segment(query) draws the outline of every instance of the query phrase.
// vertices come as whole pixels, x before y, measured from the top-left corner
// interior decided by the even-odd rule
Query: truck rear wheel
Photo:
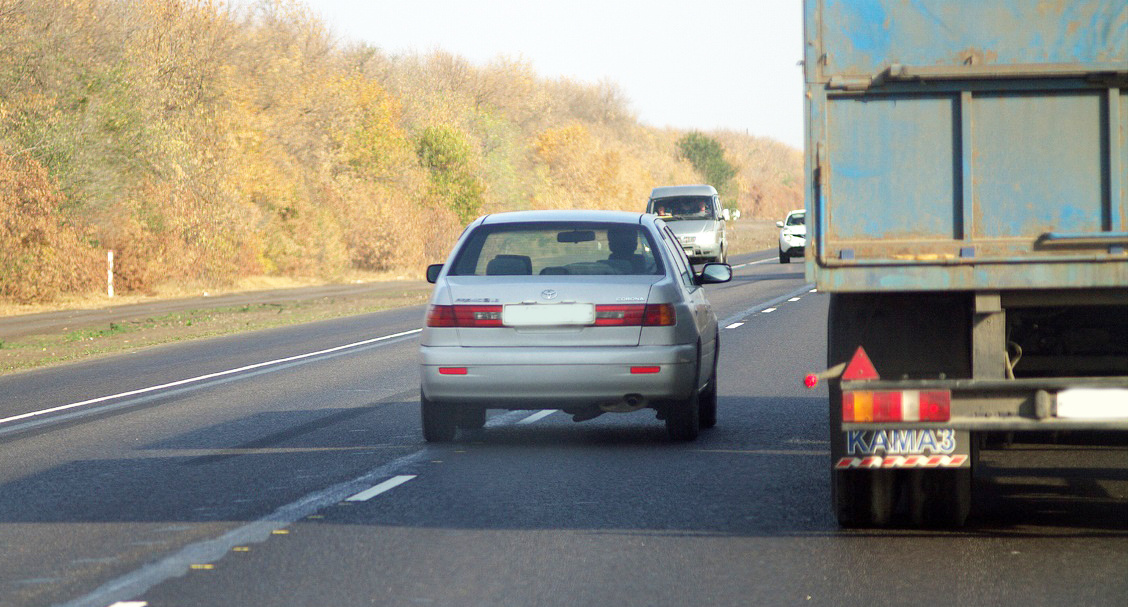
[[[895,485],[894,470],[834,470],[832,474],[832,500],[836,516],[840,525],[844,527],[868,527],[888,525],[892,521],[895,499]]]
[[[831,296],[828,320],[828,366],[848,361],[857,347],[863,346],[882,378],[936,378],[942,374],[950,379],[971,377],[970,346],[970,302],[961,295],[927,293],[913,294],[887,294],[835,294]],[[832,468],[832,505],[839,523],[846,527],[885,526],[903,518],[910,524],[930,526],[957,526],[963,524],[970,511],[972,470],[968,468],[952,470],[887,469],[877,470],[836,470]],[[832,453],[838,456],[845,452],[842,419],[840,381],[828,382]],[[974,467],[976,451],[972,445],[972,463]]]

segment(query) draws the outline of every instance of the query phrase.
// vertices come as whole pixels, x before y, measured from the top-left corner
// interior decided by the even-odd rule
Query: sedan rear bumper
[[[630,397],[647,401],[687,398],[696,377],[696,345],[689,344],[674,346],[631,347],[488,348],[422,347],[421,379],[423,392],[433,401],[512,409],[548,409],[618,403]]]

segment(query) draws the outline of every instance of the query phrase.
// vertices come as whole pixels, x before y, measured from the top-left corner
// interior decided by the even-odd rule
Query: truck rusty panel
[[[1125,287],[1128,280],[1128,0],[808,0],[805,10],[807,133],[808,280],[831,292]]]

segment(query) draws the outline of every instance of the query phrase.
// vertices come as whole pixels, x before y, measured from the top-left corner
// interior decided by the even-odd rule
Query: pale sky
[[[593,84],[605,79],[618,85],[643,123],[654,126],[706,131],[721,128],[772,138],[803,149],[802,100],[802,0],[662,0],[636,1],[600,0],[303,0],[345,41],[363,41],[391,54],[426,53],[440,48],[481,66],[500,56],[525,60],[543,78],[566,77]]]

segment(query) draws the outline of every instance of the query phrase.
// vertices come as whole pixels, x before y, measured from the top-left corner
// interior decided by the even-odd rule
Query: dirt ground
[[[135,350],[154,345],[336,318],[425,303],[431,294],[430,285],[416,277],[390,276],[366,276],[346,284],[321,285],[276,279],[254,279],[226,292],[207,292],[189,287],[167,288],[152,296],[131,295],[109,299],[106,295],[72,299],[50,306],[18,306],[0,303],[0,374],[64,363]],[[730,255],[776,248],[777,229],[772,220],[738,220],[729,223]]]

